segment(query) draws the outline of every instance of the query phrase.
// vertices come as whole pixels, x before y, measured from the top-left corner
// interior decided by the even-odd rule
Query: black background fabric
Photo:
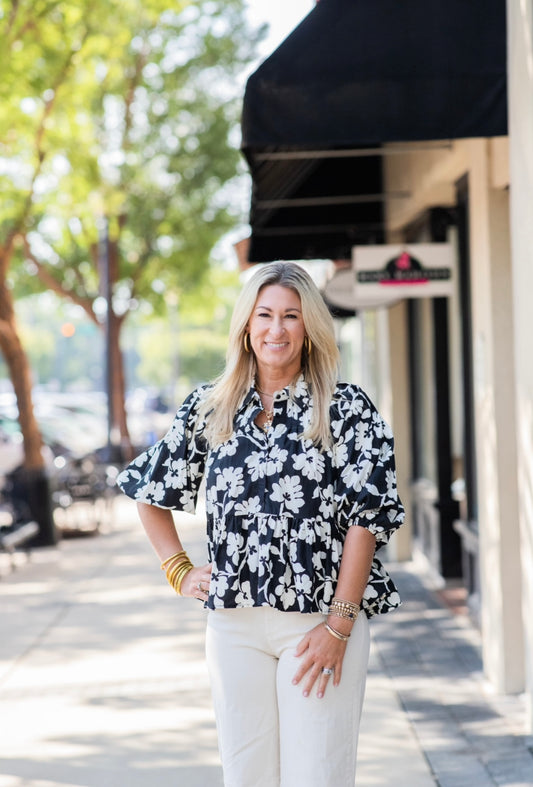
[[[353,243],[380,242],[383,228],[381,158],[378,154],[363,157],[263,160],[264,153],[377,148],[388,142],[444,140],[472,137],[504,136],[507,132],[506,17],[505,0],[325,0],[321,0],[296,29],[249,78],[244,99],[242,121],[242,148],[249,164],[253,182],[251,214],[252,239],[249,257],[252,261],[346,256]],[[299,207],[272,206],[271,200],[340,197],[354,194],[354,203],[303,205]],[[368,195],[368,202],[357,197]]]

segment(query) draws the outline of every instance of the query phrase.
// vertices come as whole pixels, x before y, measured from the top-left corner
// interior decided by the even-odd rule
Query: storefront
[[[417,549],[442,581],[463,581],[472,617],[483,629],[485,673],[499,692],[533,691],[533,677],[525,667],[533,664],[533,625],[525,612],[533,602],[533,374],[526,336],[533,336],[532,313],[525,296],[533,275],[528,249],[533,248],[531,209],[533,186],[533,91],[531,1],[509,5],[509,74],[507,61],[506,12],[504,0],[487,0],[481,15],[471,4],[415,0],[408,4],[323,0],[250,78],[243,106],[243,148],[253,177],[250,260],[326,258],[351,261],[354,247],[381,244],[449,243],[454,250],[454,285],[449,295],[400,298],[391,306],[367,311],[362,320],[373,323],[377,354],[387,353],[388,362],[381,372],[380,396],[396,433],[403,496],[408,500],[411,524],[408,542],[399,542],[396,556],[407,557]],[[369,307],[354,298],[353,309]],[[511,134],[507,135],[508,106]],[[357,277],[357,261],[350,274]]]

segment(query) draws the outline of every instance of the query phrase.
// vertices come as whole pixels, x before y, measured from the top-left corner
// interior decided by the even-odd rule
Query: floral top
[[[338,382],[330,408],[333,447],[322,451],[300,435],[311,419],[312,397],[302,376],[292,388],[287,387],[275,395],[272,426],[266,432],[253,422],[264,407],[253,385],[241,404],[234,421],[234,433],[229,441],[209,449],[203,436],[204,422],[199,421],[198,408],[208,386],[197,388],[180,407],[167,434],[159,442],[136,458],[120,475],[117,483],[128,496],[155,506],[194,513],[200,483],[205,475],[209,561],[214,563],[207,606],[212,609],[266,605],[287,611],[326,613],[336,587],[344,540],[349,526],[362,525],[376,536],[376,552],[404,520],[404,511],[397,494],[392,432],[363,391],[356,385]],[[374,557],[369,581],[361,605],[368,617],[399,606],[401,600],[391,579],[378,558]]]

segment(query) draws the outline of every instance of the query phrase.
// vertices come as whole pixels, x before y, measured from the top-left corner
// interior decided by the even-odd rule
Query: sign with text
[[[355,246],[352,250],[352,263],[354,274],[354,298],[358,308],[391,304],[405,298],[429,298],[450,296],[453,292],[454,262],[455,255],[452,245],[447,243],[406,244]]]

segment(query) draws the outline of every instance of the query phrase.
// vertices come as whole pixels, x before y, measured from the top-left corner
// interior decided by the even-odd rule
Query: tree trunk
[[[31,373],[28,359],[18,335],[14,307],[11,292],[6,285],[5,277],[10,257],[9,251],[4,248],[0,252],[0,346],[6,362],[15,393],[17,402],[24,449],[24,464],[12,474],[12,485],[13,505],[24,508],[24,517],[30,518],[36,521],[40,531],[33,542],[39,545],[46,546],[57,544],[58,534],[53,517],[50,485],[42,453],[42,439],[39,427],[33,411]]]
[[[129,462],[134,457],[135,451],[132,445],[127,422],[125,403],[126,395],[125,386],[124,361],[120,346],[120,331],[125,319],[112,313],[111,318],[110,343],[109,351],[111,356],[110,368],[111,372],[111,405],[113,417],[113,429],[119,435],[120,445],[120,459]]]
[[[39,428],[33,410],[31,373],[28,359],[21,342],[17,331],[16,320],[11,292],[6,286],[4,275],[0,281],[0,346],[6,362],[15,393],[19,412],[19,420],[22,432],[25,458],[24,466],[29,469],[42,469],[44,465],[42,453],[42,440]]]

